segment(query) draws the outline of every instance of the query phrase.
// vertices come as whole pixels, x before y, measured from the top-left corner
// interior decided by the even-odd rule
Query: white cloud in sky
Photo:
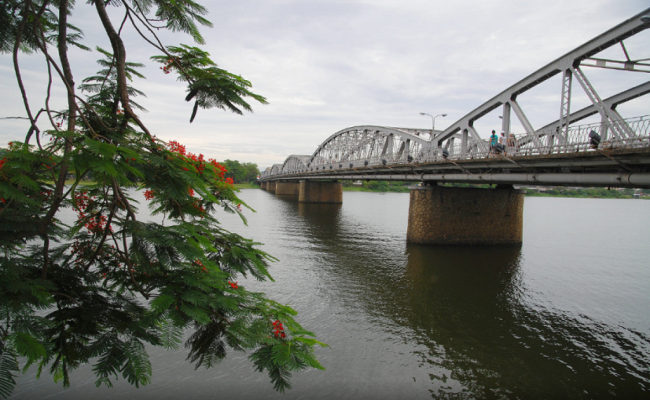
[[[377,0],[338,1],[290,0],[204,1],[215,28],[201,30],[208,44],[204,48],[220,66],[253,82],[253,91],[267,97],[269,105],[252,104],[255,112],[242,117],[217,110],[200,110],[194,123],[188,124],[193,104],[184,102],[184,86],[169,75],[164,75],[148,58],[156,52],[127,25],[123,34],[127,47],[127,61],[146,63],[146,80],[136,80],[133,85],[146,93],[148,98],[137,100],[150,111],[142,116],[146,125],[161,139],[182,141],[190,151],[223,160],[227,158],[256,163],[262,168],[281,162],[290,154],[310,154],[331,134],[347,127],[364,124],[427,128],[431,120],[418,112],[449,115],[436,120],[436,129],[444,128],[498,93],[548,63],[648,7],[646,0],[457,1]],[[534,127],[541,126],[559,116],[560,78],[554,78],[518,98]],[[585,71],[603,98],[648,80],[648,74],[590,69]],[[0,56],[0,116],[24,116],[9,54]],[[93,7],[78,1],[70,21],[84,30],[88,46],[111,49]],[[41,55],[22,56],[20,60],[33,108],[41,108],[47,76]],[[99,53],[72,52],[73,71],[77,84],[99,68],[95,63]],[[650,58],[650,32],[646,31],[625,42],[632,58]],[[24,138],[26,123],[14,120],[0,120],[0,142]],[[627,117],[649,114],[650,100],[647,96],[618,108]],[[486,136],[490,129],[501,129],[498,109],[477,122],[479,133]],[[187,35],[161,32],[164,44],[193,43]],[[587,105],[587,98],[575,84],[572,110]],[[55,107],[64,108],[63,87],[57,83]],[[122,9],[110,10],[116,26],[122,21]],[[606,51],[622,58],[620,49],[612,48]],[[513,117],[514,130],[522,129]]]

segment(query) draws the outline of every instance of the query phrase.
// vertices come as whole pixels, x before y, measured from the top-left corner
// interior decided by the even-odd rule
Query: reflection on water
[[[426,348],[413,351],[420,355],[420,365],[430,369],[433,396],[442,398],[465,394],[475,397],[579,397],[640,396],[648,390],[650,342],[649,335],[620,326],[610,326],[587,317],[540,305],[534,298],[538,295],[529,289],[521,268],[525,258],[520,247],[436,247],[406,244],[401,232],[379,231],[371,224],[350,220],[339,205],[303,204],[282,200],[300,215],[305,223],[303,234],[314,247],[313,251],[323,254],[322,264],[317,266],[329,283],[327,291],[345,307],[363,307],[369,324],[366,328],[369,337],[387,332],[405,337]],[[373,217],[390,224],[390,213],[378,209]],[[366,200],[359,207],[373,207]]]
[[[492,397],[497,393],[520,398],[581,397],[640,396],[648,390],[648,345],[650,341],[648,336],[584,320],[579,317],[533,308],[526,301],[526,292],[520,269],[521,254],[518,248],[440,248],[408,245],[409,260],[406,275],[412,287],[406,312],[412,328],[424,335],[420,337],[429,347],[428,353],[422,355],[424,362],[441,367],[450,374],[432,375],[432,380],[443,381],[448,377],[462,384],[463,388],[476,397]],[[437,394],[444,398],[449,389],[457,392],[457,388],[442,388]]]
[[[248,290],[260,290],[300,311],[299,320],[332,348],[318,351],[318,357],[328,370],[302,373],[293,377],[294,388],[284,396],[273,392],[266,376],[254,372],[245,356],[235,354],[214,370],[196,371],[183,361],[186,353],[153,351],[154,383],[139,391],[123,383],[114,389],[95,390],[90,368],[78,372],[70,390],[63,392],[49,384],[26,378],[16,398],[33,398],[57,392],[59,398],[109,397],[126,394],[143,398],[212,398],[216,393],[225,398],[455,398],[642,398],[650,389],[650,313],[647,239],[650,209],[636,203],[607,203],[608,215],[616,216],[614,221],[587,219],[601,203],[590,199],[548,205],[552,199],[527,200],[523,247],[434,247],[405,244],[408,203],[408,194],[345,193],[343,205],[298,203],[295,197],[280,197],[258,190],[242,191],[242,198],[259,212],[249,216],[249,227],[245,228],[234,217],[222,216],[224,226],[264,244],[264,250],[281,260],[271,268],[276,284],[247,282]],[[617,254],[615,275],[612,271],[607,244],[592,243],[609,233],[630,248]],[[630,206],[636,207],[630,220],[623,220]]]

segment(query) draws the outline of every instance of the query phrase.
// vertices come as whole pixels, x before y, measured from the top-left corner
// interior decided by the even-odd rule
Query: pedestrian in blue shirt
[[[495,149],[495,147],[498,143],[498,138],[495,132],[495,130],[492,130],[492,134],[490,137],[490,154],[494,153]]]

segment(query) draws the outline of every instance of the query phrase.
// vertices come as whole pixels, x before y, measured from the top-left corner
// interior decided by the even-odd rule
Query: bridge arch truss
[[[348,168],[392,164],[401,164],[426,159],[430,142],[419,135],[429,135],[427,130],[419,131],[379,126],[356,126],[339,131],[329,137],[317,148],[311,157],[308,164],[309,171],[315,170]]]

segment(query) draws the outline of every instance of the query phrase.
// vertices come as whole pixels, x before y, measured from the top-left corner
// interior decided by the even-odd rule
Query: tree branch
[[[117,90],[124,111],[125,117],[133,119],[140,128],[152,139],[152,136],[150,132],[133,111],[130,106],[126,80],[126,51],[122,39],[113,27],[105,7],[103,1],[95,1],[96,8],[101,21],[110,40],[116,60],[117,82],[118,85]]]
[[[178,62],[177,58],[168,52],[156,34],[149,27],[138,15],[135,11],[131,9],[127,3],[123,0],[122,1],[126,8],[130,19],[132,24],[141,37],[157,49],[161,51],[171,59],[172,59],[178,68],[185,77],[190,84],[194,82],[191,76],[185,71],[180,62]],[[131,13],[149,30],[159,44],[157,45],[150,40],[140,31],[135,22],[131,16]]]
[[[13,60],[14,68],[19,87],[22,97],[24,105],[30,121],[33,126],[34,121],[29,104],[25,88],[22,79],[18,62],[18,52],[20,47],[22,35],[24,29],[27,22],[27,13],[29,8],[31,8],[31,0],[26,0],[22,13],[22,19],[18,27],[14,44],[13,53]],[[31,125],[30,130],[31,132]]]

